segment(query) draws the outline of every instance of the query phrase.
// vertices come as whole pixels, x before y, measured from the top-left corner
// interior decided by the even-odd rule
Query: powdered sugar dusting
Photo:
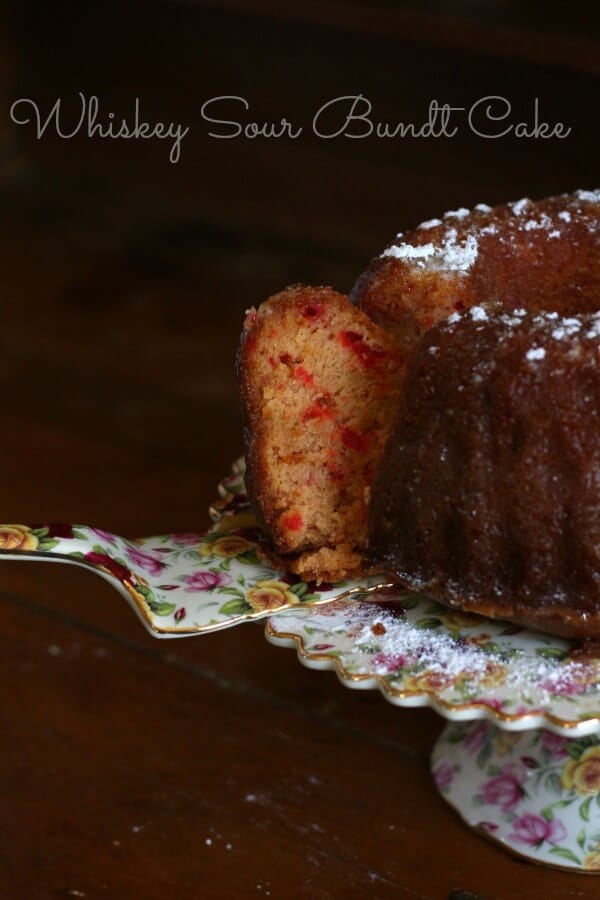
[[[470,215],[470,210],[464,207],[455,210],[447,211],[444,215],[445,218],[463,218]]]
[[[547,215],[543,214],[539,220],[531,219],[526,222],[523,227],[525,231],[537,230],[542,228],[549,229],[552,225],[552,221]]]
[[[597,212],[590,207],[590,203],[598,204],[600,200],[600,189],[591,191],[583,190],[546,201],[535,202],[526,197],[495,209],[483,203],[477,204],[472,212],[463,207],[445,213],[443,219],[435,218],[422,222],[411,236],[404,239],[402,233],[397,234],[396,243],[383,251],[381,257],[392,257],[403,261],[417,269],[445,273],[468,273],[481,253],[486,253],[487,242],[480,247],[479,240],[485,237],[495,236],[494,244],[502,244],[504,254],[519,254],[527,244],[537,248],[546,240],[555,241],[568,233],[566,227],[576,222],[592,234],[600,231],[600,219]],[[433,229],[434,234],[424,236]]]
[[[557,322],[557,326],[552,330],[552,337],[556,340],[563,340],[577,333],[582,326],[582,320],[576,317],[566,317]]]
[[[365,671],[372,667],[375,674],[390,675],[390,662],[393,670],[397,670],[399,662],[404,666],[418,665],[427,671],[432,683],[443,684],[445,680],[463,679],[468,680],[488,679],[494,671],[499,675],[489,650],[456,636],[455,632],[424,629],[406,619],[380,612],[374,617],[369,616],[369,621],[355,636],[357,649],[372,643],[374,634],[378,635],[378,652],[369,666],[365,666]],[[537,656],[529,657],[523,655],[517,660],[513,658],[510,665],[501,673],[502,680],[508,685],[520,685],[538,682],[557,690],[588,674],[589,666],[575,662],[560,663]],[[486,623],[480,619],[476,628],[480,634]],[[501,652],[497,656],[497,661],[508,662]],[[543,689],[547,701],[552,691]],[[452,623],[452,613],[448,610],[447,618]],[[464,623],[468,623],[469,616],[464,616]]]
[[[456,312],[449,316],[441,327],[452,330],[456,328],[462,320],[470,319],[481,324],[488,320],[495,329],[495,339],[499,345],[509,342],[517,330],[525,330],[528,346],[524,350],[526,361],[533,364],[543,363],[554,342],[562,343],[568,342],[567,353],[595,363],[597,356],[590,356],[590,350],[594,347],[600,361],[600,312],[578,316],[561,316],[556,312],[528,312],[522,308],[512,311],[501,311],[495,303],[490,306],[477,306],[462,312]],[[478,385],[483,383],[496,365],[494,357],[479,362],[471,374],[471,382]],[[589,342],[584,350],[583,339]]]
[[[465,272],[469,270],[477,258],[478,246],[476,236],[469,233],[463,240],[459,239],[455,228],[449,228],[441,244],[429,243],[417,246],[406,243],[395,244],[383,251],[381,257],[392,257],[404,260],[414,260],[417,266],[421,268],[425,267],[448,271]]]
[[[589,325],[589,329],[586,333],[586,337],[590,339],[600,338],[600,311],[593,316]]]
[[[398,245],[393,245],[385,250],[381,255],[382,257],[391,256],[401,259],[422,260],[435,255],[436,249],[434,245],[430,243],[424,245],[416,246],[409,244],[403,243]]]
[[[518,327],[527,327],[533,335],[537,333],[560,341],[578,335],[585,328],[585,336],[589,338],[600,337],[600,311],[594,313],[577,316],[562,316],[557,312],[530,312],[524,309],[517,309],[510,311],[500,311],[495,303],[490,305],[476,306],[466,311],[452,313],[445,321],[446,326],[454,326],[466,317],[470,317],[475,321],[483,321],[491,319],[496,323],[504,326],[508,333]],[[540,348],[532,348],[528,359],[540,359],[545,358]]]
[[[355,638],[358,649],[372,642],[374,634],[382,634],[378,641],[379,652],[373,660],[373,670],[376,674],[383,675],[389,674],[390,663],[393,658],[395,668],[400,660],[405,664],[410,664],[417,660],[432,673],[443,673],[449,676],[467,675],[471,677],[485,673],[489,668],[489,658],[476,646],[461,646],[449,633],[436,633],[413,626],[409,621],[392,617],[385,613],[380,613],[359,631]]]
[[[457,231],[451,228],[443,245],[443,267],[452,270],[465,271],[471,268],[477,257],[478,251],[478,245],[476,237],[470,233],[462,243],[457,240]]]
[[[357,603],[338,601],[325,607],[290,611],[272,616],[271,625],[275,633],[294,634],[302,638],[303,652],[308,658],[334,659],[343,678],[380,678],[380,683],[403,695],[439,698],[449,708],[469,709],[469,702],[519,718],[545,711],[579,722],[588,710],[591,716],[597,715],[600,692],[600,660],[581,661],[565,658],[570,645],[565,640],[447,608],[423,595],[388,592]]]
[[[591,190],[584,190],[580,189],[575,193],[579,200],[586,202],[596,203],[600,203],[600,189]]]
[[[546,355],[546,350],[542,347],[535,347],[526,352],[526,359],[529,361],[535,361],[544,359]]]
[[[521,215],[525,209],[531,202],[528,198],[523,198],[510,204],[511,207],[515,215]]]

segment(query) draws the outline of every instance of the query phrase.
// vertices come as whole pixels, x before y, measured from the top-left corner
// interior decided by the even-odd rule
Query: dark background
[[[203,529],[214,485],[242,449],[233,357],[244,310],[291,282],[326,283],[344,291],[395,233],[451,208],[598,187],[597,15],[593,4],[492,2],[281,4],[230,0],[225,3],[3,3],[0,9],[0,349],[3,366],[0,457],[4,521],[85,521],[129,536]],[[172,645],[154,643],[106,586],[74,571],[3,563],[0,569],[7,622],[0,661],[6,685],[0,784],[5,799],[0,846],[1,897],[242,897],[255,895],[325,897],[447,897],[454,888],[470,888],[490,897],[543,897],[587,896],[592,884],[511,861],[464,829],[436,796],[427,774],[427,755],[441,722],[430,712],[397,711],[373,695],[354,695],[267,646],[256,627]],[[544,119],[572,126],[567,140],[483,140],[462,127],[456,139],[316,139],[309,127],[314,112],[333,96],[367,95],[379,120],[423,123],[431,99],[463,107],[488,94],[505,96],[513,105],[512,121],[531,120],[536,96]],[[45,115],[60,96],[66,113],[76,114],[78,91],[99,97],[101,122],[110,110],[131,121],[136,96],[145,120],[189,124],[179,163],[169,164],[170,141],[59,139],[10,122],[9,107],[19,97],[33,98]],[[306,126],[300,139],[212,140],[199,112],[205,99],[224,94],[243,95],[251,104],[248,121],[290,119]],[[263,796],[260,807],[248,810],[247,792]]]
[[[489,4],[461,3],[407,4],[400,10],[345,4],[328,13],[319,3],[279,13],[276,4],[103,4],[101,9],[77,3],[41,6],[25,3],[5,11],[5,107],[20,97],[34,98],[45,116],[60,96],[68,125],[80,111],[76,92],[98,96],[102,123],[110,110],[132,122],[135,97],[146,120],[189,124],[179,164],[168,163],[170,141],[88,139],[82,130],[73,140],[59,140],[51,129],[37,142],[32,126],[14,126],[5,114],[4,252],[26,302],[18,340],[13,327],[2,328],[13,372],[36,365],[46,386],[44,402],[22,384],[6,398],[23,412],[34,407],[50,422],[97,437],[111,433],[146,459],[157,454],[196,461],[217,476],[239,445],[233,358],[243,310],[291,282],[326,283],[348,291],[359,273],[396,232],[452,208],[595,186],[597,179],[597,97],[592,72],[597,59],[588,21],[569,16],[565,25],[549,5]],[[573,133],[565,140],[481,139],[465,127],[455,139],[318,139],[310,133],[311,116],[327,99],[356,92],[367,96],[381,121],[424,122],[431,99],[463,107],[488,94],[505,96],[515,108],[510,121],[531,120],[535,96],[547,121],[570,123]],[[205,99],[225,94],[245,96],[256,121],[277,121],[283,116],[306,125],[300,139],[212,140],[199,112]],[[157,507],[155,517],[143,527],[199,526],[195,509],[186,522],[171,522],[170,509]],[[98,517],[94,505],[81,509],[64,509],[65,518]],[[207,441],[198,438],[217,414],[220,430]]]

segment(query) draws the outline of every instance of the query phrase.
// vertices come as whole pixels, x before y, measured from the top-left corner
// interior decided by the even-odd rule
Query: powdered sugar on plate
[[[469,623],[469,615],[441,611],[442,620],[455,627],[450,631],[428,630],[435,623],[430,619],[419,619],[414,623],[407,619],[380,612],[356,635],[356,649],[371,645],[374,635],[379,635],[378,651],[371,665],[364,667],[364,671],[373,670],[376,674],[386,676],[397,672],[399,665],[410,667],[418,666],[422,673],[426,670],[432,683],[442,684],[441,679],[453,684],[458,680],[477,682],[481,680],[488,681],[491,673],[501,676],[506,685],[526,685],[544,693],[544,702],[548,702],[552,691],[559,692],[576,683],[580,683],[589,673],[590,666],[579,662],[560,662],[535,655],[515,654],[507,649],[505,653],[500,645],[493,646],[493,641],[481,641],[481,631],[486,621],[472,617],[476,640],[469,642],[469,635],[456,637],[456,623],[466,631]]]
[[[336,668],[342,681],[350,686],[378,687],[388,699],[399,705],[414,705],[417,697],[452,718],[452,710],[460,710],[463,719],[470,708],[476,717],[484,706],[492,717],[511,722],[511,727],[532,727],[532,717],[547,717],[548,724],[556,730],[580,726],[589,734],[600,717],[600,660],[569,660],[568,653],[572,645],[568,641],[516,626],[447,608],[423,595],[394,593],[389,590],[359,602],[347,600],[320,607],[293,609],[271,617],[266,635],[275,643],[298,643],[299,656],[307,665],[322,668],[325,662]]]

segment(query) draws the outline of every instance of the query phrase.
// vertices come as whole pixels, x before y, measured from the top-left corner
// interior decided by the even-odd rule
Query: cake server
[[[345,598],[360,599],[375,591],[391,587],[386,577],[374,576],[332,584],[315,584],[278,570],[264,560],[261,550],[261,538],[244,492],[243,461],[237,461],[231,474],[219,484],[219,500],[209,509],[214,524],[205,533],[178,533],[130,540],[110,532],[86,525],[66,524],[0,525],[0,560],[60,562],[83,567],[103,577],[127,600],[153,637],[181,637],[210,632],[272,615],[290,608],[326,603]]]

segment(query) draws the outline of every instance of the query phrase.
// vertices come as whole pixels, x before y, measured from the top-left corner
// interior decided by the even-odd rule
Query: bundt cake
[[[269,537],[280,563],[306,580],[338,580],[359,571],[363,563],[371,486],[398,403],[403,365],[395,343],[346,297],[328,288],[294,286],[280,293],[247,314],[238,361],[245,423],[247,489],[265,535]]]
[[[522,307],[532,310],[548,310],[572,315],[597,309],[600,283],[600,190],[570,193],[534,202],[526,198],[493,208],[481,203],[470,211],[464,208],[446,213],[443,218],[423,222],[416,230],[396,238],[359,278],[351,293],[351,299],[375,321],[397,336],[404,351],[408,352],[434,323],[473,305],[498,301],[507,309]]]
[[[494,208],[461,209],[426,223],[388,247],[358,280],[349,299],[328,288],[292,287],[247,314],[239,360],[245,423],[248,493],[278,563],[307,580],[333,581],[368,570],[385,571],[415,589],[426,589],[450,605],[537,625],[558,633],[600,635],[600,493],[598,357],[600,346],[600,191],[580,191],[536,202],[526,199]]]
[[[600,636],[600,313],[572,317],[518,310],[511,313],[478,306],[436,325],[424,337],[408,371],[399,413],[374,485],[370,517],[370,554],[380,568],[411,589],[422,590],[448,604],[486,615],[520,621],[555,633],[577,636]]]

